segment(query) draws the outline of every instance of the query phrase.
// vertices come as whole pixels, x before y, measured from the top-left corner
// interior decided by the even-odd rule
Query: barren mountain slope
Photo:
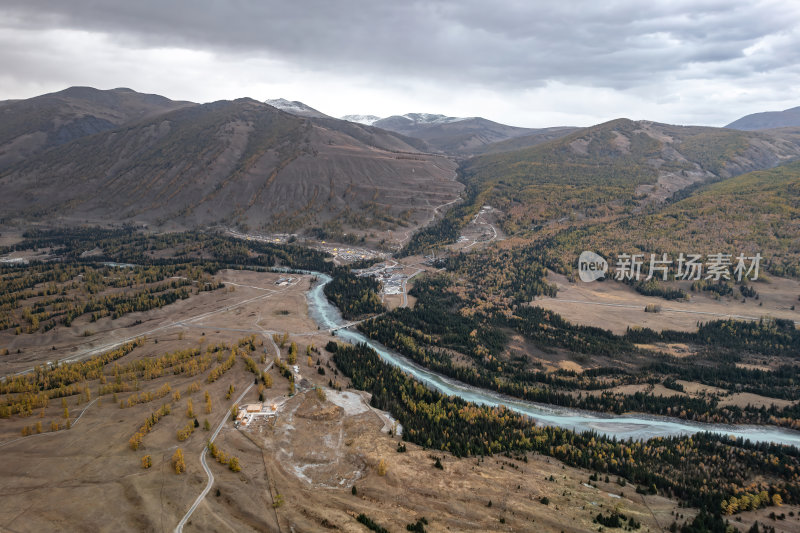
[[[247,98],[185,108],[115,130],[80,138],[23,162],[0,174],[0,186],[5,190],[0,206],[9,217],[77,223],[135,222],[170,227],[185,227],[214,224],[239,225],[255,228],[291,230],[317,225],[335,218],[362,227],[420,223],[428,220],[433,207],[454,200],[462,186],[454,181],[454,163],[442,157],[423,154],[397,136],[374,128],[333,120],[317,122],[297,117]]]
[[[142,119],[180,108],[197,104],[169,100],[163,96],[138,93],[129,89],[100,90],[89,87],[71,87],[62,91],[43,95],[29,99],[4,102],[0,107],[0,170],[55,146],[67,143],[77,138],[113,129],[128,122]]]

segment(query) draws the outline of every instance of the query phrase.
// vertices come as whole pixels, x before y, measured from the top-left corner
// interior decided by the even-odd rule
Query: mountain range
[[[710,183],[800,159],[800,127],[747,132],[730,128],[689,127],[620,119],[588,128],[561,127],[536,129],[508,126],[478,117],[463,118],[421,113],[390,117],[348,116],[349,120],[335,119],[303,103],[281,99],[262,102],[247,98],[203,104],[174,100],[124,89],[101,90],[85,87],[76,87],[26,100],[0,102],[0,208],[3,224],[145,224],[162,230],[214,226],[281,232],[307,231],[330,236],[359,235],[402,243],[413,230],[431,221],[443,206],[455,203],[467,185],[466,206],[493,205],[503,213],[501,223],[506,233],[522,235],[632,216]]]
[[[376,127],[425,141],[427,148],[432,151],[463,157],[505,149],[497,144],[507,140],[516,139],[515,144],[508,144],[508,150],[535,145],[567,134],[578,128],[560,127],[537,129],[514,127],[491,121],[481,117],[452,117],[440,114],[422,113],[410,113],[382,118],[372,115],[347,115],[340,118],[343,120]],[[331,118],[301,102],[277,99],[266,102],[287,112],[306,117]]]
[[[44,99],[7,103],[0,110],[14,121],[4,122],[3,154],[9,154],[20,145],[20,139],[40,137],[47,140],[25,154],[16,149],[16,161],[7,163],[0,173],[0,208],[6,220],[43,220],[53,223],[88,223],[127,222],[172,228],[220,225],[257,229],[291,231],[302,228],[397,228],[412,227],[429,221],[435,208],[456,199],[463,185],[455,181],[455,162],[444,156],[427,154],[421,141],[376,128],[334,119],[300,117],[250,99],[199,104],[178,103],[122,90],[89,92],[78,113],[70,98],[76,92],[73,88]],[[75,124],[98,124],[93,128],[70,128],[73,138],[68,142],[56,142],[66,115]],[[122,101],[116,114],[110,112],[108,102]],[[37,121],[24,121],[27,116],[42,117]]]

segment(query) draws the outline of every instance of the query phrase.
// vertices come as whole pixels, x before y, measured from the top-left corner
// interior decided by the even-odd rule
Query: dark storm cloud
[[[216,0],[111,2],[96,0],[5,0],[0,10],[6,24],[24,28],[68,28],[107,33],[120,42],[146,47],[176,46],[225,54],[247,54],[284,60],[315,69],[426,78],[496,87],[538,87],[550,81],[618,89],[670,79],[702,76],[711,71],[717,77],[733,79],[756,72],[778,70],[798,63],[798,12],[781,5],[730,1],[684,2],[537,2],[506,0],[498,2],[308,1]],[[751,54],[746,51],[767,36],[777,36],[774,46]]]

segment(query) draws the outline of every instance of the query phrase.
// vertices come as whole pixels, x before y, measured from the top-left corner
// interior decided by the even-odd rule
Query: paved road
[[[177,533],[182,533],[183,528],[186,523],[192,514],[203,500],[211,489],[214,482],[214,477],[206,462],[206,458],[208,450],[206,445],[200,455],[200,460],[204,470],[208,477],[208,481],[204,489],[184,516],[174,530]],[[208,442],[213,442],[223,427],[229,416],[229,409],[225,414],[214,432]],[[255,384],[252,381],[249,386],[244,390],[234,403],[238,404]]]

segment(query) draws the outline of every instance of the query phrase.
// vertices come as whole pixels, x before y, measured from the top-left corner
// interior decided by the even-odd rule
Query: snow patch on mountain
[[[444,124],[466,120],[466,118],[458,117],[451,117],[439,114],[421,113],[409,113],[401,116],[417,124]]]
[[[323,118],[328,116],[311,107],[299,101],[289,101],[283,98],[274,99],[266,100],[265,103],[288,113],[304,117],[312,117]]]
[[[365,125],[371,126],[377,121],[382,118],[374,115],[366,115],[352,114],[350,115],[346,115],[341,117],[342,120],[358,123]]]
[[[466,120],[468,118],[456,117],[451,117],[439,114],[425,113],[408,113],[404,115],[394,115],[390,117],[383,118],[373,115],[366,115],[354,114],[341,117],[342,120],[345,120],[371,126],[380,121],[390,121],[396,125],[406,127],[432,125],[451,123]]]

